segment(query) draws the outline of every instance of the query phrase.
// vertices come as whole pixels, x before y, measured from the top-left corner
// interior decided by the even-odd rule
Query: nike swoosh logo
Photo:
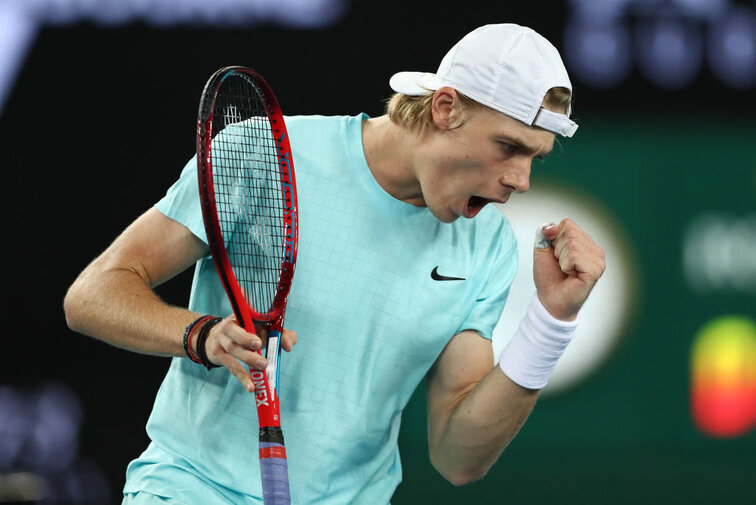
[[[434,280],[439,281],[448,281],[461,280],[465,280],[464,278],[454,277],[450,277],[441,275],[437,273],[438,266],[437,266],[432,270],[431,274],[431,278]]]

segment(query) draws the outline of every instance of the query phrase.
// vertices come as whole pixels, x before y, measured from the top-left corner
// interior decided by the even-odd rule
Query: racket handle
[[[272,427],[261,429],[261,440],[259,446],[263,499],[265,505],[290,505],[290,495],[287,459],[280,428]],[[270,438],[279,438],[276,436],[270,437],[272,430],[278,431],[276,435],[280,436],[280,440],[271,441]],[[267,432],[267,436],[263,435],[263,431]]]

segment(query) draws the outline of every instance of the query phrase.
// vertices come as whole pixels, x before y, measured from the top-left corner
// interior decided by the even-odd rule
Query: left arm
[[[536,402],[539,390],[526,389],[512,382],[499,368],[493,366],[491,342],[474,331],[463,331],[455,336],[448,344],[427,376],[429,445],[431,463],[447,480],[456,485],[463,485],[484,476],[524,423]]]
[[[508,359],[502,361],[502,367],[492,365],[492,344],[473,331],[463,331],[453,337],[427,375],[429,443],[431,462],[452,484],[463,485],[484,476],[524,423],[537,400],[539,390],[522,387],[515,380],[532,388],[542,388],[568,340],[553,340],[549,333],[539,334],[539,327],[530,325],[527,333],[518,331],[502,354],[509,352]],[[544,227],[541,232],[549,244],[534,250],[534,279],[540,304],[546,309],[539,318],[549,326],[552,322],[542,318],[572,322],[605,268],[604,253],[585,232],[569,219],[565,219],[557,226]]]

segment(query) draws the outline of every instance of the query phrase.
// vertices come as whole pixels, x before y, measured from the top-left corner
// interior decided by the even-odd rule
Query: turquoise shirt
[[[284,326],[297,332],[300,340],[292,352],[282,355],[280,374],[281,415],[288,459],[293,504],[386,504],[402,478],[397,440],[403,408],[450,338],[468,328],[489,339],[501,313],[517,267],[516,239],[507,221],[495,207],[488,205],[473,220],[461,219],[449,224],[438,222],[427,209],[401,202],[382,190],[371,174],[362,149],[361,124],[368,117],[288,117],[286,122],[293,151],[299,202],[299,246],[297,263]],[[224,367],[209,371],[185,358],[174,358],[159,391],[146,429],[153,442],[128,468],[125,492],[146,491],[192,504],[229,503],[261,504],[258,455],[258,425],[253,398]],[[190,160],[179,179],[156,206],[165,215],[187,226],[199,239],[206,240],[198,198],[195,160]],[[197,262],[189,308],[196,312],[225,316],[232,312],[209,256]],[[441,275],[465,279],[439,282],[430,275],[435,267]]]

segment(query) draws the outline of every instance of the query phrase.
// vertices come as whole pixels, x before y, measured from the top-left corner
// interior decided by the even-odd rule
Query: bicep
[[[139,217],[97,258],[86,269],[100,272],[110,270],[130,270],[140,276],[148,286],[154,287],[170,279],[195,263],[209,251],[206,244],[183,225],[167,217],[153,207]]]
[[[493,368],[493,353],[491,341],[480,336],[477,332],[470,330],[465,330],[454,336],[449,342],[427,375],[427,389],[429,424],[430,436],[437,430],[443,430],[446,421],[453,412],[457,405]]]

